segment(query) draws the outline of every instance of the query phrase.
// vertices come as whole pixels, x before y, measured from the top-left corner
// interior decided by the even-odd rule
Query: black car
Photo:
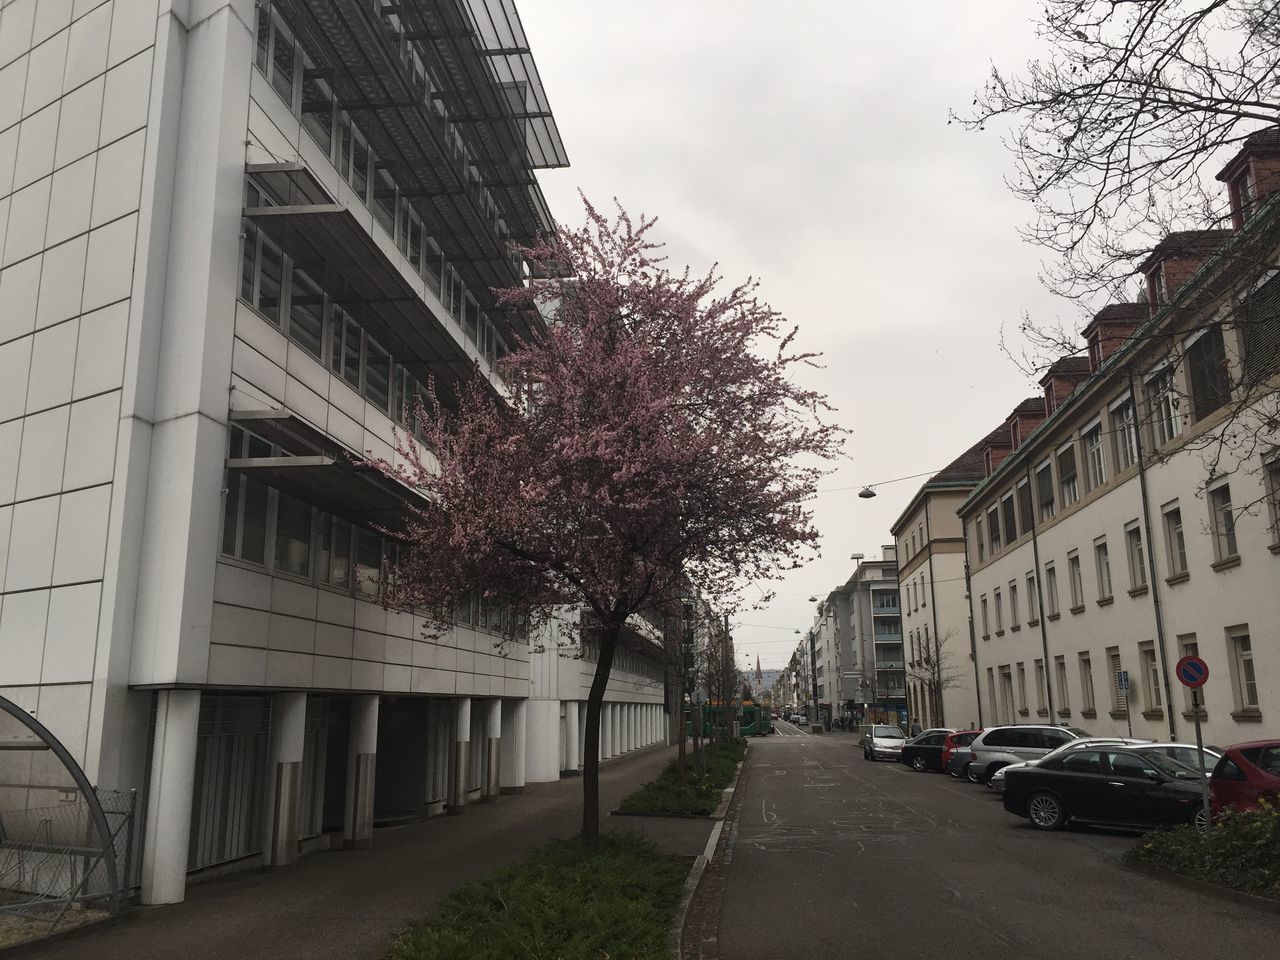
[[[1028,819],[1036,829],[1055,830],[1072,821],[1139,827],[1197,822],[1202,815],[1202,779],[1199,774],[1156,750],[1109,746],[1072,751],[1035,765],[1008,769],[1002,803],[1007,811]]]
[[[952,731],[932,731],[920,735],[903,745],[900,757],[901,762],[910,766],[919,773],[929,770],[942,771],[942,752],[946,740]]]

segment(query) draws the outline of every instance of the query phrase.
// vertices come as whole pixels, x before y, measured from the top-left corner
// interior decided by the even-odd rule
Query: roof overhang
[[[415,495],[410,489],[373,469],[361,467],[332,456],[310,455],[252,458],[229,458],[226,462],[227,471],[261,482],[354,523],[395,527],[402,525],[409,499]]]

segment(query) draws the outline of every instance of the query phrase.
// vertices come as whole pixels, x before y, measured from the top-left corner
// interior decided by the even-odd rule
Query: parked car
[[[956,777],[962,777],[966,775],[970,754],[968,747],[972,742],[982,731],[977,729],[966,731],[957,731],[949,735],[944,743],[941,761],[944,770]]]
[[[1071,750],[1093,746],[1120,746],[1149,744],[1149,741],[1116,737],[1105,737],[1099,738],[1083,737],[1063,744],[1038,759],[1009,764],[992,771],[987,784],[998,793],[1003,793],[1006,775],[1011,770],[1026,766],[1037,765],[1052,757]]]
[[[1161,752],[1197,772],[1201,772],[1200,761],[1195,744],[1191,744],[1176,742],[1156,742],[1150,744],[1150,748]],[[1212,746],[1205,746],[1203,750],[1203,770],[1206,777],[1214,770],[1218,761],[1222,755],[1222,749]]]
[[[1068,741],[1088,736],[1087,732],[1073,728],[1049,725],[1029,725],[999,726],[987,729],[970,744],[970,764],[967,776],[973,782],[985,783],[995,770],[1012,763],[1039,758]]]
[[[793,713],[788,720],[793,724],[803,724],[807,722],[805,716],[799,713]]]
[[[1215,766],[1210,777],[1211,807],[1215,816],[1224,810],[1245,810],[1257,807],[1260,800],[1280,806],[1280,739],[1242,743],[1228,747]]]
[[[908,741],[902,746],[899,756],[901,762],[910,766],[917,772],[924,772],[928,770],[943,770],[942,753],[947,738],[956,731],[941,728],[936,728],[924,732]]]
[[[877,724],[871,726],[862,740],[864,759],[874,761],[881,758],[895,760],[899,759],[902,748],[906,741],[904,734],[898,726]]]
[[[1041,762],[1008,771],[1002,800],[1006,811],[1027,819],[1038,830],[1056,830],[1073,821],[1136,827],[1203,822],[1201,775],[1157,750],[1139,746],[1111,746],[1071,750]]]

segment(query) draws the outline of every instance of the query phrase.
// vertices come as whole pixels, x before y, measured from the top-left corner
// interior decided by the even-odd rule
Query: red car
[[[1260,799],[1274,805],[1280,805],[1280,740],[1266,740],[1239,744],[1229,747],[1215,766],[1210,778],[1211,808],[1215,815],[1226,809],[1245,810],[1257,807]]]
[[[941,769],[958,777],[963,777],[968,760],[968,745],[983,731],[979,730],[956,731],[947,736],[944,742],[941,755]]]

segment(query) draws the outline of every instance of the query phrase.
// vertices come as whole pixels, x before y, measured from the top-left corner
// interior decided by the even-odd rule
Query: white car
[[[1030,766],[1035,766],[1052,757],[1081,748],[1100,746],[1139,745],[1150,745],[1150,741],[1132,738],[1112,737],[1086,737],[1067,742],[1038,759],[1009,764],[994,771],[987,784],[998,793],[1003,793],[1006,772],[1011,769]]]
[[[906,736],[898,726],[877,724],[871,726],[862,740],[864,759],[873,761],[880,759],[899,760]]]

